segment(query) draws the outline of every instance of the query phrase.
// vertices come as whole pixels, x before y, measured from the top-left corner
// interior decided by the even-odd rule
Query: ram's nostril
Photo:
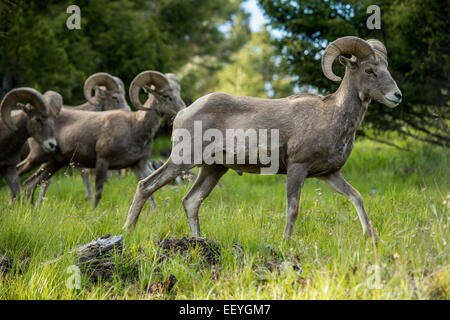
[[[401,93],[397,92],[394,94],[400,101],[402,98],[402,97]]]

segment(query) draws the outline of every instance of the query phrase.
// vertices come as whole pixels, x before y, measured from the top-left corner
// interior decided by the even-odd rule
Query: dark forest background
[[[0,0],[0,75],[2,95],[13,87],[30,86],[42,91],[53,90],[60,92],[69,106],[83,103],[82,89],[84,80],[93,73],[103,71],[119,77],[128,85],[139,72],[149,69],[176,73],[182,80],[182,96],[188,104],[197,98],[212,91],[223,91],[235,94],[277,98],[304,91],[326,94],[335,90],[338,84],[329,81],[321,74],[320,55],[329,42],[341,36],[354,35],[365,39],[374,38],[381,40],[387,47],[390,70],[403,93],[404,101],[394,111],[374,102],[370,107],[360,134],[378,140],[390,131],[404,137],[411,137],[441,146],[450,146],[450,136],[448,128],[450,116],[449,108],[450,72],[449,2],[436,0],[363,1],[301,0],[294,1],[276,0],[258,0],[268,22],[259,32],[251,32],[249,25],[250,13],[245,11],[240,0],[144,0],[46,1]],[[374,4],[381,8],[381,30],[370,30],[366,27],[367,7]],[[81,8],[81,30],[68,30],[66,8],[74,3]],[[335,63],[336,73],[344,71]]]

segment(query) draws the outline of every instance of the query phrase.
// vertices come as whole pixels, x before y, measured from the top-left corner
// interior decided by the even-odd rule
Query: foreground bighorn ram
[[[30,136],[47,152],[54,151],[57,145],[53,131],[53,120],[58,114],[62,104],[62,97],[53,93],[48,92],[43,95],[37,91],[31,88],[18,88],[10,91],[3,99],[0,106],[1,117],[0,126],[0,175],[3,176],[11,190],[11,204],[20,191],[20,182],[16,167],[20,159],[21,148]],[[21,111],[11,111],[16,106],[20,107]]]
[[[139,182],[124,228],[134,229],[144,203],[154,192],[169,182],[182,172],[197,166],[201,167],[199,174],[192,188],[182,200],[192,235],[196,237],[200,235],[198,212],[201,204],[229,168],[246,172],[257,173],[268,165],[259,159],[256,163],[249,164],[248,155],[255,153],[251,146],[246,154],[246,164],[223,160],[226,158],[235,159],[236,149],[225,148],[221,150],[213,149],[216,154],[206,154],[211,142],[190,138],[186,147],[186,141],[177,141],[174,134],[178,131],[186,132],[195,137],[195,128],[200,125],[204,130],[211,129],[215,137],[220,136],[225,137],[228,129],[240,129],[253,131],[264,130],[278,133],[279,138],[276,148],[268,147],[270,153],[277,153],[279,160],[277,174],[287,174],[286,190],[287,194],[286,224],[283,237],[290,239],[297,216],[301,189],[306,178],[315,177],[324,181],[336,191],[349,198],[355,206],[365,232],[370,231],[371,237],[376,235],[366,213],[360,193],[345,180],[340,171],[350,154],[354,143],[355,133],[360,126],[369,103],[373,99],[391,107],[397,106],[401,101],[401,93],[387,68],[387,52],[385,46],[378,40],[364,40],[354,37],[345,37],[336,40],[327,47],[322,58],[322,68],[326,77],[334,81],[342,80],[332,72],[332,65],[336,57],[346,67],[344,77],[339,88],[335,93],[325,96],[309,94],[299,94],[281,99],[263,99],[248,97],[237,97],[222,93],[213,93],[199,99],[178,114],[174,122],[174,130],[172,154],[166,163],[147,178]],[[200,150],[204,157],[198,161],[187,151],[189,161],[180,161],[177,150]],[[220,160],[213,163],[205,161],[205,157],[214,156]],[[346,58],[341,54],[351,54],[352,58]]]
[[[75,107],[67,106],[63,106],[63,110],[70,109],[70,110],[93,111],[99,111],[120,110],[131,111],[125,96],[125,88],[122,80],[107,73],[95,73],[88,78],[84,84],[84,95],[87,101],[83,104]],[[45,152],[39,144],[31,138],[28,142],[29,151],[27,157],[18,164],[17,168],[20,176],[30,171],[40,165],[50,160],[52,156]],[[88,170],[80,170],[86,189],[86,197],[88,200],[92,198],[92,193],[90,177]],[[45,183],[44,188],[48,188],[50,180]],[[91,95],[94,89],[95,95]],[[44,189],[41,194],[45,193]],[[55,121],[59,121],[58,117]]]
[[[163,74],[153,71],[145,71],[138,75],[131,84],[129,90],[130,98],[133,104],[140,111],[134,112],[126,112],[121,110],[101,112],[92,112],[73,110],[66,108],[62,109],[56,125],[56,138],[59,144],[59,150],[36,173],[25,182],[25,187],[34,189],[38,183],[48,180],[57,170],[71,162],[85,168],[95,168],[95,187],[94,208],[98,205],[101,198],[103,187],[108,169],[119,169],[131,167],[138,179],[143,179],[149,175],[151,171],[148,164],[154,135],[166,116],[173,116],[186,106],[180,96],[180,87],[178,78],[172,74]],[[148,93],[148,99],[143,106],[139,99],[139,92],[144,88]]]

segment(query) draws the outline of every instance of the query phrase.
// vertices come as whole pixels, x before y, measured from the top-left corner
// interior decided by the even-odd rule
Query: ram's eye
[[[36,122],[39,122],[37,123],[42,124],[42,119],[38,118],[36,118]]]
[[[365,71],[366,73],[371,75],[375,77],[376,79],[377,77],[377,76],[373,69],[366,69]]]

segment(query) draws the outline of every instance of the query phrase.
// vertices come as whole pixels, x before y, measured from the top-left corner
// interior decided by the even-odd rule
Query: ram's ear
[[[339,57],[339,62],[345,67],[351,68],[352,69],[356,68],[358,64],[358,60],[356,57],[352,56],[352,58],[346,58],[345,56],[341,55]]]

